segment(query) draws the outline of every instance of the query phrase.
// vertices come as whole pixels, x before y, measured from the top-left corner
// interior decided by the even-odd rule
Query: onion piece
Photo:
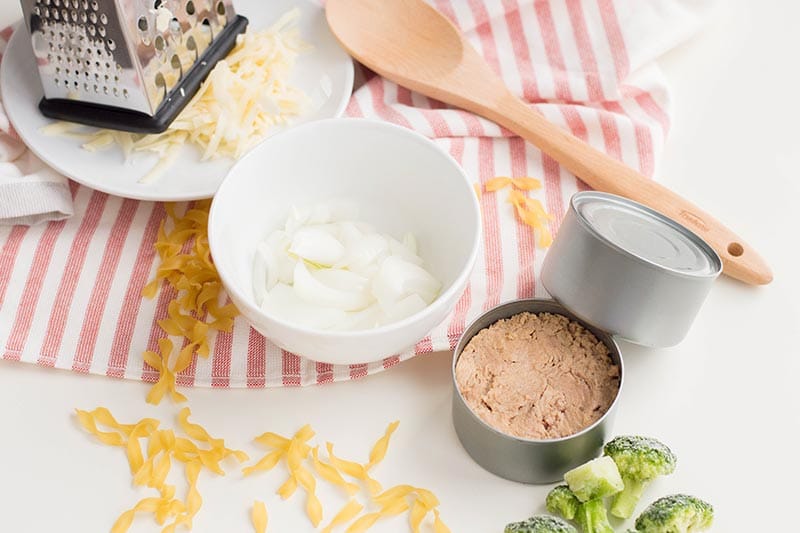
[[[345,254],[345,249],[338,239],[325,230],[315,226],[303,227],[295,231],[290,245],[288,251],[297,256],[320,265],[330,266],[336,263]]]
[[[260,307],[263,311],[274,315],[286,321],[315,329],[335,329],[339,325],[345,323],[348,317],[346,312],[340,309],[319,306],[308,302],[299,297],[293,287],[283,283],[278,283],[267,295]]]
[[[355,311],[363,309],[369,306],[371,301],[368,291],[349,291],[337,289],[327,286],[312,276],[304,262],[298,261],[295,268],[293,286],[296,293],[300,298],[310,303],[325,307],[330,307],[346,311]]]

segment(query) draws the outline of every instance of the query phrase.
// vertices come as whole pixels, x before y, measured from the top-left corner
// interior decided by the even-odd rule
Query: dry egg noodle
[[[548,214],[539,200],[528,197],[519,191],[529,191],[541,188],[541,181],[531,177],[522,177],[514,178],[501,176],[490,179],[484,185],[485,192],[496,192],[509,186],[513,188],[509,195],[508,200],[513,206],[516,216],[520,221],[534,229],[539,234],[538,246],[542,248],[549,247],[552,243],[552,236],[547,224],[554,219]],[[475,183],[476,193],[480,200],[481,194],[480,184]]]
[[[101,407],[89,412],[76,409],[76,415],[81,426],[104,444],[125,447],[133,478],[133,485],[154,488],[160,496],[143,498],[130,509],[122,513],[112,527],[111,533],[123,533],[128,530],[137,514],[151,514],[160,526],[173,519],[161,532],[173,533],[179,525],[191,529],[193,519],[202,505],[202,498],[197,489],[197,480],[203,467],[223,475],[219,462],[230,455],[241,461],[247,460],[247,455],[242,452],[226,448],[223,439],[214,438],[201,426],[189,421],[190,411],[186,407],[178,414],[178,424],[190,438],[177,437],[172,429],[159,430],[159,421],[145,418],[134,424],[127,425],[118,423],[107,409]],[[175,486],[165,483],[173,465],[173,459],[184,464],[187,486],[185,502],[175,497]],[[146,458],[141,449],[140,439],[146,439]],[[209,449],[198,448],[197,443],[211,445]],[[112,431],[101,430],[97,425],[104,426]]]
[[[84,139],[83,149],[94,151],[119,145],[127,159],[136,152],[156,153],[160,161],[139,181],[143,183],[151,182],[161,176],[173,163],[182,148],[187,142],[197,145],[203,152],[202,160],[226,157],[238,159],[269,134],[275,126],[286,124],[309,107],[311,101],[303,92],[288,83],[298,56],[311,48],[301,40],[296,24],[301,12],[295,8],[283,16],[271,27],[263,31],[248,31],[238,36],[235,46],[225,59],[219,61],[192,99],[164,133],[146,135],[110,130],[102,130],[85,134],[86,128],[70,123],[57,122],[43,129],[45,133],[67,135]],[[177,53],[185,55],[194,54],[183,46]],[[162,73],[167,77],[176,75],[172,68]]]
[[[352,499],[347,502],[326,527],[322,529],[322,533],[329,533],[334,527],[345,524],[353,520],[364,508],[358,501]]]
[[[261,501],[255,501],[252,510],[251,519],[256,533],[266,533],[268,522],[268,517],[265,504]]]
[[[143,290],[143,296],[153,298],[161,285],[167,282],[178,294],[168,305],[167,317],[157,322],[166,335],[185,338],[185,345],[179,351],[174,363],[169,363],[175,348],[174,343],[167,338],[159,340],[159,352],[148,351],[143,354],[145,361],[159,373],[159,378],[147,396],[148,403],[158,404],[167,393],[176,402],[186,401],[185,396],[176,391],[175,375],[191,365],[194,356],[207,357],[210,352],[208,336],[210,331],[230,331],[238,312],[233,304],[219,305],[224,293],[218,273],[211,259],[207,233],[208,215],[210,200],[197,201],[181,217],[176,213],[174,204],[165,204],[167,219],[162,222],[154,245],[160,260],[155,277]],[[172,227],[167,230],[168,222]]]
[[[224,475],[220,462],[231,455],[241,462],[248,459],[246,453],[225,447],[224,439],[213,437],[204,427],[189,420],[192,412],[184,407],[177,415],[178,426],[186,437],[176,435],[172,429],[159,429],[159,420],[145,418],[134,424],[121,424],[103,407],[90,411],[75,410],[80,425],[104,444],[125,448],[132,472],[134,485],[151,487],[158,492],[158,496],[143,498],[130,509],[122,513],[112,527],[111,533],[126,533],[138,514],[151,514],[158,525],[165,526],[161,533],[173,533],[180,527],[190,529],[203,501],[197,488],[199,474],[203,468]],[[350,533],[364,532],[381,519],[409,512],[409,522],[412,532],[419,532],[423,520],[432,511],[434,515],[433,528],[435,533],[449,533],[448,529],[440,519],[438,509],[439,501],[430,491],[408,485],[398,485],[385,491],[366,473],[384,459],[392,436],[399,424],[396,420],[388,426],[383,436],[376,441],[370,452],[368,463],[362,464],[332,456],[333,445],[328,443],[330,464],[319,460],[319,447],[308,444],[315,432],[309,425],[304,426],[290,438],[269,432],[256,437],[255,441],[273,449],[254,465],[243,469],[244,474],[271,469],[283,458],[291,475],[277,492],[286,499],[300,486],[307,493],[306,512],[314,527],[318,527],[323,518],[322,504],[316,496],[317,481],[308,465],[310,455],[312,468],[324,480],[341,487],[351,496],[360,490],[358,486],[345,481],[342,474],[364,481],[367,485],[371,503],[379,509],[359,516],[365,506],[351,498],[321,531],[329,532],[335,527],[350,524],[346,530]],[[176,487],[165,483],[175,461],[184,464],[187,486],[185,501],[175,497]],[[251,520],[256,532],[265,532],[268,520],[266,506],[256,499],[251,510]],[[146,439],[146,452],[142,451],[140,439]]]

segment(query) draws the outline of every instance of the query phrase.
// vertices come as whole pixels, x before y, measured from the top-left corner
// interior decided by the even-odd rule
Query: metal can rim
[[[454,392],[473,418],[478,421],[480,425],[498,437],[520,442],[535,444],[559,443],[572,440],[591,431],[597,426],[604,422],[608,414],[613,411],[620,400],[624,379],[624,364],[620,348],[613,335],[592,325],[576,316],[559,302],[553,299],[537,298],[525,298],[508,301],[491,308],[474,319],[464,330],[453,352],[453,357],[451,367],[451,375]],[[469,341],[479,332],[489,326],[482,326],[467,337],[467,333],[474,328],[489,314],[506,307],[527,305],[551,307],[547,309],[526,312],[540,313],[547,312],[561,315],[578,323],[597,336],[597,332],[603,332],[601,341],[608,346],[609,350],[616,354],[615,362],[619,363],[620,371],[620,378],[618,388],[613,401],[602,415],[595,422],[575,433],[562,437],[547,439],[533,439],[512,435],[498,430],[487,423],[474,412],[461,393],[456,377],[456,366],[461,353]],[[503,317],[491,322],[491,324],[508,317]]]
[[[599,191],[584,191],[574,194],[570,200],[570,208],[583,228],[598,241],[617,252],[636,261],[646,267],[675,277],[696,280],[716,279],[722,273],[722,260],[718,253],[701,237],[689,228],[669,217],[651,208],[640,203],[621,196]],[[713,270],[708,273],[682,271],[655,262],[622,247],[613,242],[596,230],[585,218],[578,208],[577,203],[585,198],[593,198],[605,201],[614,201],[639,210],[666,224],[675,230],[685,235],[706,254],[712,264]]]

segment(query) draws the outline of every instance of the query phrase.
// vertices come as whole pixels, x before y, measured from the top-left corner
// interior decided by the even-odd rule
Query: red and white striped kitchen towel
[[[508,85],[550,119],[586,141],[648,175],[654,174],[669,125],[669,97],[653,59],[688,36],[698,25],[695,0],[438,0],[434,4],[459,26]],[[151,380],[155,377],[146,370],[140,353],[153,348],[162,334],[155,321],[167,314],[164,301],[141,299],[140,292],[155,270],[153,244],[159,224],[165,215],[163,205],[114,197],[71,183],[76,215],[71,219],[33,227],[0,228],[0,357],[116,377]],[[451,348],[468,322],[486,309],[510,298],[546,295],[537,278],[545,250],[536,248],[533,233],[516,221],[502,193],[482,195],[484,245],[468,287],[452,314],[411,352],[369,365],[330,366],[281,351],[239,318],[232,332],[217,335],[209,358],[199,360],[177,378],[180,385],[231,387],[295,386],[356,378],[387,368],[412,355]],[[475,181],[483,182],[498,175],[533,176],[543,179],[544,188],[534,192],[554,217],[551,228],[555,234],[570,196],[585,186],[536,148],[469,113],[450,109],[362,70],[362,83],[346,109],[349,116],[375,117],[421,131],[450,151]]]

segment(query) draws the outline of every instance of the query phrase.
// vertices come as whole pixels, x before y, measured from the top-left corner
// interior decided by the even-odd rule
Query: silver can
[[[647,207],[622,197],[600,192],[583,192],[574,195],[556,238],[545,259],[542,270],[542,282],[552,297],[584,321],[604,331],[638,344],[655,347],[665,347],[677,344],[684,338],[703,303],[714,281],[722,271],[721,260],[714,250],[698,236],[680,224]]]
[[[510,301],[486,312],[469,325],[455,348],[452,369],[453,396],[452,403],[452,417],[455,430],[464,448],[477,463],[490,472],[507,479],[520,482],[542,484],[555,482],[562,479],[565,472],[599,455],[608,436],[623,383],[623,364],[618,346],[611,335],[581,320],[562,306],[552,300],[534,299]],[[460,391],[456,379],[456,365],[462,352],[474,335],[500,320],[523,312],[560,314],[583,325],[608,347],[612,360],[620,367],[620,382],[616,397],[606,412],[593,424],[577,433],[563,438],[537,440],[517,437],[500,432],[486,423],[471,410]]]

